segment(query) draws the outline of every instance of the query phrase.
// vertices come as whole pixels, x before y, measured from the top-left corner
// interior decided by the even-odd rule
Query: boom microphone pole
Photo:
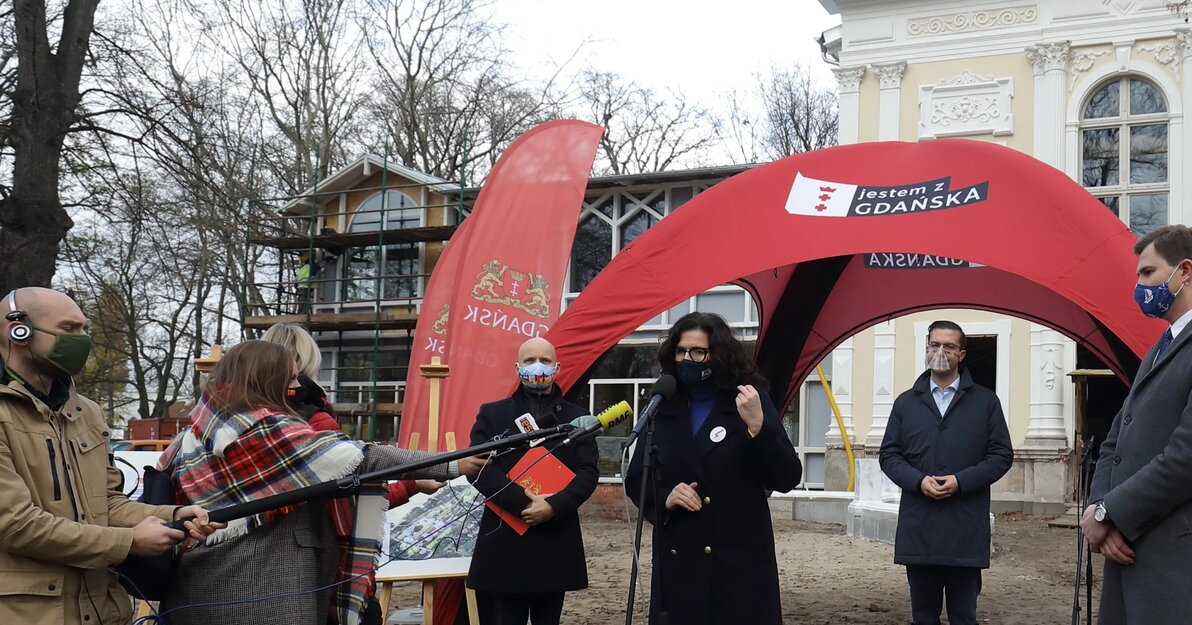
[[[226,522],[282,507],[325,498],[348,496],[357,492],[363,483],[383,481],[409,472],[475,455],[517,446],[538,438],[548,438],[569,433],[576,427],[570,423],[516,434],[467,448],[435,455],[424,459],[365,474],[355,474],[302,488],[210,511],[208,515],[210,520],[216,522]],[[189,517],[169,523],[170,528],[185,531],[184,523]]]

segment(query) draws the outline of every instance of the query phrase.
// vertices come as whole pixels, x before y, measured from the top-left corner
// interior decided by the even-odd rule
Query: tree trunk
[[[18,53],[17,74],[10,125],[10,139],[13,149],[13,181],[11,194],[0,202],[0,257],[6,260],[0,274],[0,293],[28,285],[49,286],[55,272],[60,243],[73,224],[59,200],[60,158],[65,137],[75,120],[79,98],[79,82],[91,35],[98,0],[70,0],[63,13],[61,38],[55,51],[48,41],[45,0],[15,0],[13,7]]]

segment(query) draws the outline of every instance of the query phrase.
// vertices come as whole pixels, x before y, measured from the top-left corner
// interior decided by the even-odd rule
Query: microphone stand
[[[290,491],[210,511],[209,519],[214,522],[226,522],[282,507],[327,498],[349,496],[357,492],[362,484],[382,481],[417,470],[451,461],[492,451],[517,447],[537,438],[551,438],[569,433],[575,427],[570,424],[516,434],[470,447],[433,456],[420,460],[364,474],[355,474]],[[170,522],[169,527],[184,531],[184,523],[188,518]]]
[[[1080,487],[1077,493],[1077,554],[1075,572],[1075,582],[1071,624],[1079,625],[1081,572],[1082,564],[1085,564],[1086,596],[1086,622],[1091,625],[1092,619],[1091,603],[1092,599],[1092,578],[1093,574],[1091,546],[1085,542],[1079,521],[1083,516],[1091,483],[1091,449],[1095,438],[1091,436],[1083,443],[1082,456],[1080,466]]]
[[[655,513],[655,522],[661,519],[663,507],[658,500],[657,482],[660,478],[657,471],[653,471],[656,461],[656,450],[653,444],[654,428],[654,419],[651,415],[645,429],[642,470],[642,478],[638,502],[644,503],[648,484],[653,487],[654,495],[653,501]],[[631,566],[631,578],[627,602],[625,625],[632,625],[636,590],[638,579],[638,566],[644,518],[644,512],[639,508],[636,523],[633,546],[635,556]],[[662,605],[662,583],[654,584],[661,574],[658,564],[658,558],[654,558],[655,566],[652,570],[652,586],[658,589],[658,596],[652,597],[651,601]],[[668,615],[659,609],[659,625],[666,625]],[[652,551],[656,553],[658,548],[656,540],[652,544]]]

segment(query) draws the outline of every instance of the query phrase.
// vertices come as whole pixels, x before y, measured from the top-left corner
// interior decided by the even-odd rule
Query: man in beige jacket
[[[0,301],[0,358],[4,362],[0,382],[0,525],[0,624],[124,625],[131,619],[131,602],[111,568],[131,555],[148,556],[164,553],[186,537],[183,532],[169,529],[164,522],[178,518],[195,517],[186,524],[192,540],[200,540],[222,524],[209,523],[207,513],[198,507],[151,506],[133,502],[120,492],[122,476],[111,460],[109,429],[96,403],[76,394],[71,378],[82,370],[92,347],[84,314],[70,297],[48,289],[32,287],[16,290]]]

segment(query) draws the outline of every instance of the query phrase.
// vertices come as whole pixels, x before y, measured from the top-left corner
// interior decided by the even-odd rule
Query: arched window
[[[381,282],[383,290],[381,300],[414,298],[419,296],[420,268],[418,243],[389,244],[378,251],[377,246],[350,248],[345,256],[343,290],[344,301],[376,299],[377,269],[378,264],[382,267]],[[388,230],[420,227],[422,222],[422,209],[414,199],[400,191],[390,190],[376,193],[364,200],[352,215],[348,232],[378,231],[382,226]]]
[[[1139,236],[1168,223],[1169,182],[1168,159],[1169,133],[1169,114],[1165,96],[1154,83],[1136,76],[1124,76],[1103,83],[1097,87],[1084,105],[1080,123],[1082,184]]]

